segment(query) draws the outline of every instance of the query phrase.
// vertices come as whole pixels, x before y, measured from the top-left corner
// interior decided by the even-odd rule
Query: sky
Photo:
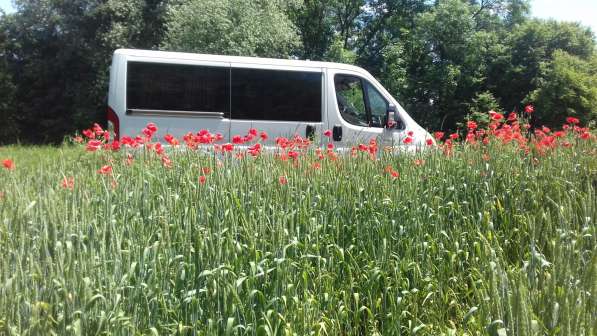
[[[587,26],[591,27],[593,32],[597,33],[597,0],[531,0],[532,9],[531,12],[532,16],[543,18],[551,18],[563,21],[578,21]],[[7,12],[11,12],[14,11],[11,4],[12,0],[0,0],[0,7]]]

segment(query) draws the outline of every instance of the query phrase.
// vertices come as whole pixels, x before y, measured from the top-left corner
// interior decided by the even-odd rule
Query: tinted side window
[[[274,120],[285,121],[297,121],[320,122],[322,118],[321,89],[322,77],[321,73],[234,68],[231,71],[232,90],[231,105],[232,119]]]
[[[127,109],[134,109],[215,112],[229,112],[229,94],[230,90],[229,79],[229,67],[212,67],[189,65],[137,62],[129,62],[127,72]]]

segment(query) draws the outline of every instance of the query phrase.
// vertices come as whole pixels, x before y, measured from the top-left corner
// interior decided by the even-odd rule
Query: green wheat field
[[[419,153],[388,155],[381,148],[375,157],[359,151],[331,156],[310,146],[297,149],[297,158],[264,151],[252,156],[166,148],[166,155],[147,149],[131,149],[86,151],[84,145],[68,144],[58,147],[0,147],[0,159],[8,159],[0,169],[0,335],[597,335],[596,151],[594,136],[585,140],[568,133],[553,146],[530,145],[526,154],[516,145],[493,136],[486,144],[450,144],[450,151],[440,144]]]

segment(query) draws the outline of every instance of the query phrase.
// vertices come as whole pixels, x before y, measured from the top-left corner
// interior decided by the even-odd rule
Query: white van
[[[354,66],[336,63],[183,53],[141,50],[119,49],[114,52],[111,66],[107,118],[117,136],[138,134],[150,121],[159,127],[158,139],[168,133],[177,137],[203,129],[224,135],[224,141],[230,141],[233,135],[245,135],[250,128],[268,132],[270,142],[279,136],[290,137],[296,134],[305,137],[316,137],[332,142],[339,148],[346,148],[376,137],[380,145],[401,146],[409,133],[412,146],[423,146],[431,136],[410,117],[393,97],[364,69]],[[328,138],[323,136],[324,130],[332,130],[332,136]]]

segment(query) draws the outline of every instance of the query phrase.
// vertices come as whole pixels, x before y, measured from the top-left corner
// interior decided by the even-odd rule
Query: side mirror
[[[397,111],[396,106],[392,105],[389,105],[386,114],[386,120],[385,127],[391,129],[395,127],[397,123],[396,120],[395,116]]]

